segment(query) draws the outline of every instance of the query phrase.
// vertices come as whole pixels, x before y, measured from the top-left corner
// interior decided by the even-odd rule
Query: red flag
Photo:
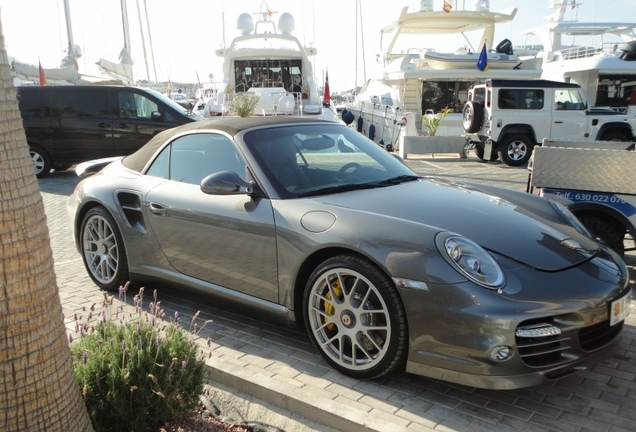
[[[326,74],[324,90],[324,94],[323,103],[327,105],[331,104],[330,103],[330,92],[328,78],[328,72],[327,70]]]
[[[39,81],[41,86],[46,86],[47,84],[47,82],[44,70],[41,64],[40,60],[38,60],[39,64]]]
[[[450,13],[452,9],[452,7],[451,3],[445,0],[444,0],[443,11],[447,13]]]

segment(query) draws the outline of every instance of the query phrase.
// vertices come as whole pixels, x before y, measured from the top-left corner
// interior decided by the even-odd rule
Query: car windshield
[[[159,99],[164,103],[172,108],[178,112],[182,113],[185,115],[189,114],[189,110],[186,109],[165,95],[157,91],[152,89],[147,88],[143,90],[145,90],[152,94]]]
[[[352,190],[391,186],[402,182],[416,180],[419,176],[376,144],[352,129],[343,125],[322,123],[307,125],[288,125],[251,131],[245,134],[243,139],[260,166],[262,170],[281,198],[292,198],[342,192]]]

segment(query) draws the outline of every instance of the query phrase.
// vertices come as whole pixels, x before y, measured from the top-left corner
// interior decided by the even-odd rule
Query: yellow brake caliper
[[[331,283],[331,287],[333,291],[338,299],[342,299],[343,295],[342,288],[339,279],[334,279]],[[326,314],[332,316],[335,312],[335,307],[330,303],[323,301],[324,310]],[[327,329],[331,331],[335,330],[337,326],[333,323],[327,324]],[[330,300],[333,298],[330,290],[325,295],[326,298]],[[326,321],[326,317],[323,317],[323,323],[327,322]]]

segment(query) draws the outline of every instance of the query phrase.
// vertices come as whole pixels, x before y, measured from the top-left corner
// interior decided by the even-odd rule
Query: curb
[[[371,431],[384,432],[388,431],[397,432],[413,432],[403,425],[333,400],[320,395],[317,388],[312,392],[312,386],[307,384],[300,387],[278,380],[258,371],[254,371],[217,357],[207,359],[206,364],[208,368],[208,379],[255,397],[273,405],[315,422],[338,430],[350,432],[367,432]]]

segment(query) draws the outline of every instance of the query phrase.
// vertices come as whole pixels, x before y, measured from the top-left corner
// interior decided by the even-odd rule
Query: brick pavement
[[[469,388],[400,372],[377,380],[356,380],[337,373],[322,360],[304,333],[265,322],[250,313],[246,314],[188,292],[165,287],[159,289],[159,298],[168,316],[179,310],[182,322],[188,323],[195,312],[200,310],[200,321],[211,320],[199,333],[201,345],[210,340],[211,356],[208,360],[211,379],[261,399],[284,410],[298,414],[316,422],[342,431],[520,431],[609,432],[632,431],[636,422],[636,310],[628,317],[619,353],[590,370],[553,383],[520,390],[496,391]],[[69,333],[74,333],[74,315],[87,315],[86,310],[102,301],[103,295],[89,278],[73,245],[64,205],[78,180],[72,171],[54,173],[40,181],[49,227],[59,290]],[[485,183],[526,191],[527,169],[480,162],[472,155],[467,159],[437,156],[407,160],[408,165],[420,174]],[[636,254],[625,259],[633,270],[636,263]],[[636,309],[634,299],[630,308]]]

